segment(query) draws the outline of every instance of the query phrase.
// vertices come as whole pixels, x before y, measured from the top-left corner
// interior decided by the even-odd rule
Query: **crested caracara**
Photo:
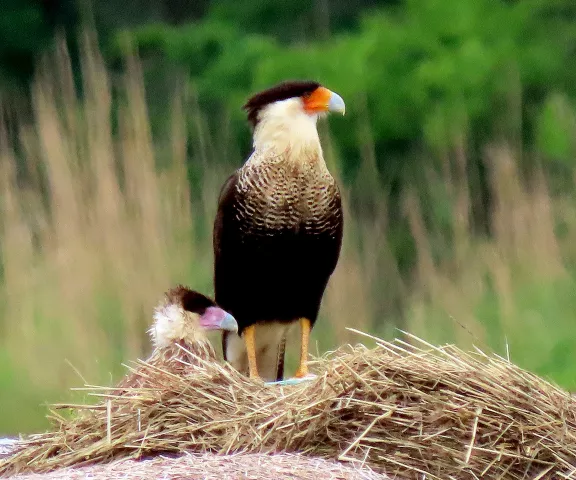
[[[314,81],[286,82],[254,95],[243,105],[253,129],[253,154],[225,183],[220,194],[213,236],[215,301],[238,321],[238,333],[223,332],[223,357],[237,369],[253,378],[275,381],[283,379],[285,342],[288,329],[298,322],[301,330],[301,348],[300,363],[295,376],[300,378],[307,375],[307,357],[310,332],[316,320],[327,283],[337,264],[342,241],[343,217],[339,190],[325,163],[316,124],[318,118],[333,110],[344,114],[345,104],[340,96]]]
[[[207,360],[216,359],[214,350],[206,335],[206,331],[215,330],[237,332],[238,327],[235,319],[227,312],[218,307],[213,300],[200,293],[180,285],[166,292],[163,300],[157,306],[154,311],[154,322],[149,331],[154,348],[153,352],[147,360],[146,364],[177,374],[182,373],[191,365],[197,364],[199,358]],[[146,383],[147,376],[136,370],[122,379],[117,388],[130,388],[141,387]]]

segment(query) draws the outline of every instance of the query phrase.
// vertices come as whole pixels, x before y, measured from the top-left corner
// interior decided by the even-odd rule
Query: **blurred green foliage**
[[[231,119],[231,133],[246,154],[249,149],[249,137],[240,106],[250,93],[286,78],[315,78],[342,94],[348,103],[349,118],[332,126],[341,155],[344,178],[351,182],[356,176],[362,153],[357,129],[349,127],[360,122],[369,124],[380,180],[393,194],[402,183],[424,181],[418,161],[406,161],[406,155],[427,146],[444,152],[466,131],[473,156],[489,141],[500,136],[516,139],[556,159],[567,161],[573,151],[570,131],[558,127],[559,101],[571,102],[576,94],[576,64],[572,59],[576,44],[576,8],[571,0],[385,0],[323,0],[294,2],[217,0],[199,2],[163,0],[124,2],[113,0],[92,3],[51,0],[41,3],[10,0],[0,22],[0,74],[30,79],[34,57],[44,50],[55,30],[63,26],[70,36],[75,36],[81,20],[96,25],[108,58],[114,65],[124,56],[128,44],[146,58],[149,83],[166,86],[166,72],[180,72],[191,83],[213,129],[219,129],[223,118]],[[162,107],[166,105],[161,95],[153,95],[155,118],[162,118]]]
[[[20,87],[31,78],[39,54],[51,44],[56,30],[61,27],[65,29],[73,26],[78,20],[77,14],[73,0],[3,0],[1,8],[0,23],[0,92]]]
[[[440,148],[448,146],[452,137],[468,120],[481,143],[494,134],[494,128],[517,128],[516,118],[510,118],[510,109],[520,106],[528,137],[532,138],[532,127],[550,91],[574,94],[576,70],[571,61],[576,35],[570,2],[532,0],[523,2],[504,2],[500,0],[407,0],[400,5],[387,6],[361,13],[354,29],[336,31],[329,39],[311,37],[304,34],[290,43],[282,32],[286,27],[296,33],[300,17],[316,17],[309,5],[294,2],[283,8],[274,2],[239,2],[230,7],[227,2],[215,2],[202,21],[182,26],[152,25],[130,30],[131,37],[144,55],[160,54],[160,61],[174,63],[186,70],[206,105],[229,109],[240,122],[244,119],[239,107],[249,93],[287,78],[316,78],[343,94],[348,101],[352,118],[367,114],[376,142],[382,174],[386,175],[388,152],[410,150],[423,141]],[[358,155],[356,138],[349,127],[334,125],[351,170]],[[121,54],[120,39],[125,38],[125,33],[112,39],[110,56]]]

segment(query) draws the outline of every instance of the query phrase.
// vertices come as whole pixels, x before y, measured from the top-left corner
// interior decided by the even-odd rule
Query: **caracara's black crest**
[[[247,112],[248,116],[248,120],[254,128],[258,122],[258,114],[261,109],[274,102],[302,96],[310,94],[320,87],[320,83],[313,81],[286,81],[252,96],[243,107]]]
[[[166,293],[168,300],[172,303],[181,304],[183,309],[192,312],[197,313],[201,315],[210,307],[216,306],[215,302],[201,293],[189,289],[189,288],[179,285],[177,287],[173,288]]]

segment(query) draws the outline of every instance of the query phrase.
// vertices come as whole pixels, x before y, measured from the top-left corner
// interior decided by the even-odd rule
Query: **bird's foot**
[[[256,382],[257,383],[264,383],[263,379],[257,374],[256,375],[252,374],[250,376],[249,374],[249,379]]]
[[[306,378],[309,374],[307,365],[304,362],[297,370],[294,376],[296,378]]]
[[[295,385],[302,383],[311,381],[317,378],[317,376],[310,373],[305,376],[299,377],[295,377],[279,381],[267,382],[266,381],[266,385],[274,386],[274,385],[278,386]]]

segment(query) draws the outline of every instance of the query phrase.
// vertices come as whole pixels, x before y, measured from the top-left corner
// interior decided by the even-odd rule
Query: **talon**
[[[250,373],[249,376],[250,379],[253,380],[260,382],[264,381],[261,378],[258,373]]]
[[[282,386],[297,385],[306,382],[311,381],[317,378],[317,376],[313,374],[308,374],[307,376],[300,378],[295,377],[281,381],[269,382],[264,383],[269,386]]]
[[[300,366],[294,376],[296,377],[294,378],[303,378],[307,376],[308,376],[308,368],[306,364]]]

